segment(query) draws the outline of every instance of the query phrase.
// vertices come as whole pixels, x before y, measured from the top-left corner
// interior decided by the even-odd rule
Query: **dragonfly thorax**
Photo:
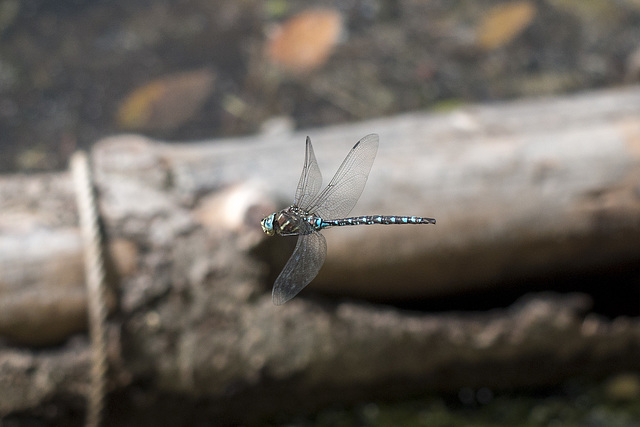
[[[309,223],[308,218],[311,218],[297,206],[290,206],[290,207],[272,214],[264,218],[261,222],[262,230],[268,235],[274,235],[276,234],[284,236],[307,234],[311,232],[312,228]]]

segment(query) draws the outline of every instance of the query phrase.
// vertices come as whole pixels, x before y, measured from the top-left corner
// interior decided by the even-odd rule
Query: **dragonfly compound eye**
[[[273,223],[275,215],[275,213],[268,216],[261,220],[261,226],[263,230],[264,233],[271,236],[275,234],[275,229],[274,231]]]

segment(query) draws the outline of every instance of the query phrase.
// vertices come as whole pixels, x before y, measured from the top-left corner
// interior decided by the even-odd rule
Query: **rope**
[[[105,278],[105,269],[102,237],[98,221],[98,212],[88,158],[86,152],[75,152],[71,160],[71,167],[79,214],[79,219],[84,249],[84,260],[87,290],[89,329],[91,341],[92,359],[90,378],[91,383],[88,397],[85,425],[89,427],[97,427],[101,424],[104,407],[106,388],[107,359],[106,346],[106,324],[107,310],[105,300],[106,293]]]

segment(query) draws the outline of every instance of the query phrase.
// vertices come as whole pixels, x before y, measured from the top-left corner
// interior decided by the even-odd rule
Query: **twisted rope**
[[[107,355],[106,350],[106,324],[107,310],[105,300],[106,295],[105,276],[105,269],[102,237],[98,221],[98,214],[92,179],[87,155],[83,152],[76,152],[71,159],[71,167],[74,185],[76,190],[76,198],[79,214],[80,226],[84,249],[84,259],[87,291],[89,326],[92,354],[92,361],[90,377],[91,383],[88,397],[85,425],[89,427],[97,427],[101,424],[106,390]]]

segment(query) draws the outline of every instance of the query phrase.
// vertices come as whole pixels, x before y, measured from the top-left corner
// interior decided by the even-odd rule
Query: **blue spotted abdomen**
[[[385,225],[394,224],[435,224],[436,220],[432,218],[419,217],[415,216],[393,216],[374,215],[370,216],[361,216],[330,220],[326,220],[316,217],[311,218],[313,227],[319,230],[329,227],[336,226],[361,225],[366,225],[381,224]]]

